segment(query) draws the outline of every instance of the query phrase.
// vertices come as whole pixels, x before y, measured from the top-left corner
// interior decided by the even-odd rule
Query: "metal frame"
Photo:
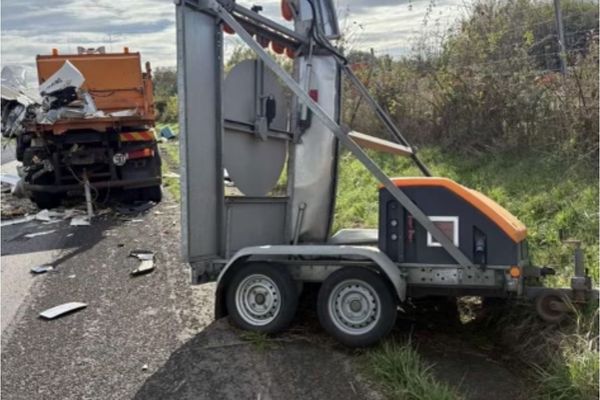
[[[181,178],[186,184],[181,186],[182,209],[181,214],[182,242],[182,255],[185,260],[193,264],[200,261],[217,259],[224,250],[223,246],[225,219],[222,201],[224,194],[222,160],[223,156],[222,145],[223,128],[221,88],[223,79],[221,66],[223,41],[220,26],[215,23],[215,16],[206,13],[207,9],[202,7],[204,2],[192,2],[180,0],[176,4],[177,33],[178,81],[180,128]],[[201,126],[217,133],[201,139],[198,133],[190,130]],[[214,233],[200,241],[201,232],[191,229],[196,226],[201,226]],[[197,69],[206,70],[207,74],[198,79]],[[188,5],[198,12],[185,12]],[[194,112],[186,112],[187,105],[194,107]],[[192,245],[194,253],[202,254],[202,257],[191,256]],[[191,171],[203,171],[195,176],[190,176]],[[213,40],[197,40],[198,37],[210,38]],[[190,154],[192,148],[194,153]]]
[[[396,265],[387,255],[376,248],[364,246],[324,245],[280,245],[278,246],[261,246],[247,247],[237,252],[228,262],[222,270],[218,278],[218,283],[222,282],[228,271],[239,262],[243,262],[252,256],[315,256],[328,258],[339,257],[358,257],[364,261],[371,262],[380,267],[382,271],[390,280],[400,300],[404,301],[406,297],[406,281]],[[324,261],[328,266],[332,261]]]
[[[335,122],[304,90],[291,76],[272,59],[236,19],[228,10],[215,0],[205,0],[206,6],[232,28],[240,37],[285,84],[334,134],[343,145],[368,169],[371,174],[381,182],[397,201],[405,207],[415,218],[442,246],[461,266],[473,266],[469,258],[444,235],[419,208],[416,204],[397,187],[393,183],[375,162],[348,136],[348,132]],[[386,114],[381,109],[382,115]]]

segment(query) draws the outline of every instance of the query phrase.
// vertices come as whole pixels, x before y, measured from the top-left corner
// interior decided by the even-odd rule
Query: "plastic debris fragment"
[[[87,307],[87,303],[75,302],[69,302],[53,307],[42,312],[40,314],[41,317],[47,319],[53,319],[59,317],[68,313],[76,311]]]

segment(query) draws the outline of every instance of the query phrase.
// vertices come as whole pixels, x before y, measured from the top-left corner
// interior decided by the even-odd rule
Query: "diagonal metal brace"
[[[395,185],[381,169],[348,135],[348,131],[336,123],[303,89],[270,55],[266,53],[263,49],[232,15],[215,0],[206,0],[208,7],[228,24],[241,38],[289,88],[302,102],[308,106],[311,110],[338,139],[367,169],[392,195],[443,247],[462,267],[473,266],[469,258],[457,247],[453,243],[406,194]]]

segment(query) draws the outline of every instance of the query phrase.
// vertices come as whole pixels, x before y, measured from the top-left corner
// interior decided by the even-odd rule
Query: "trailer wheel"
[[[569,306],[571,305],[570,300],[564,295],[560,293],[552,291],[544,291],[537,296],[535,300],[535,307],[536,311],[541,318],[548,323],[557,324],[563,321],[566,317],[569,310]]]
[[[317,306],[318,316],[321,324],[326,331],[346,346],[356,347],[370,346],[388,334],[394,326],[397,314],[397,305],[391,289],[381,276],[372,270],[356,267],[341,269],[331,274],[323,283],[320,290]]]
[[[296,311],[298,298],[297,293],[297,286],[287,270],[277,265],[261,264],[256,263],[243,266],[236,272],[227,286],[226,297],[227,308],[232,322],[242,329],[266,333],[276,333],[286,328],[291,323]]]

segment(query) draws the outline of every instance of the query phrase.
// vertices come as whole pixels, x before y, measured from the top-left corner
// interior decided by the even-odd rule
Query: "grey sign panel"
[[[277,112],[270,123],[269,128],[283,131],[287,129],[287,103],[282,85],[278,81],[276,75],[267,68],[261,67],[257,60],[244,60],[233,67],[226,77],[223,85],[224,111],[224,119],[254,125],[257,116],[256,101],[262,98],[271,97],[275,100]],[[257,80],[257,71],[261,76]]]
[[[267,194],[276,184],[281,174],[286,159],[287,144],[285,140],[261,136],[274,130],[286,131],[288,123],[288,109],[284,91],[273,72],[267,69],[258,60],[245,60],[235,66],[229,73],[223,84],[224,102],[223,114],[226,120],[253,128],[249,133],[238,128],[225,130],[224,143],[224,157],[225,167],[236,186],[243,194],[250,196],[262,196]],[[273,101],[275,113],[270,119],[266,118],[266,99]],[[262,121],[264,132],[259,132]]]
[[[259,196],[266,195],[276,184],[282,172],[286,157],[287,142],[280,139],[261,140],[252,134],[226,130],[224,141],[225,145],[225,167],[236,187],[244,194],[248,196]]]
[[[221,102],[220,94],[222,53],[222,35],[214,16],[195,10],[183,1],[177,8],[177,39],[179,112],[180,132],[182,211],[181,215],[182,233],[182,251],[184,260],[189,261],[216,256],[221,252],[223,205],[222,135]]]
[[[225,202],[226,212],[226,221],[227,257],[244,247],[262,245],[285,244],[288,239],[286,233],[286,222],[287,198],[227,197]]]

